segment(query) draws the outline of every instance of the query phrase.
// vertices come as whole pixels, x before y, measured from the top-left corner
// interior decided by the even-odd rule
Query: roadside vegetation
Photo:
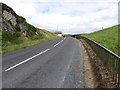
[[[55,39],[59,38],[57,35],[42,29],[38,29],[37,27],[37,31],[38,35],[33,35],[30,37],[26,37],[22,35],[22,34],[18,32],[17,35],[19,36],[15,37],[11,34],[8,32],[2,32],[2,51],[1,49],[0,53],[5,53],[13,51],[24,48],[32,46],[43,43],[54,40]]]
[[[89,38],[95,41],[101,45],[105,47],[110,50],[116,54],[120,56],[120,51],[119,53],[120,47],[118,43],[118,25],[105,29],[95,32],[88,34],[80,35],[88,38]]]
[[[43,29],[40,29],[28,23],[25,18],[16,14],[14,10],[10,7],[3,3],[2,4],[2,21],[0,23],[2,25],[0,29],[0,53],[5,53],[13,51],[24,48],[32,46],[46,42],[59,38],[59,36]],[[1,48],[2,46],[2,50]]]

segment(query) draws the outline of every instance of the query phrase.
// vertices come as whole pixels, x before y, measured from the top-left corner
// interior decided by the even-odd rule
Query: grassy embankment
[[[116,54],[120,56],[120,51],[119,53],[120,47],[118,44],[118,25],[102,30],[88,34],[81,35],[83,36],[91,39],[95,41],[101,45],[105,47]]]
[[[41,34],[30,36],[32,37],[24,37],[24,36],[20,34],[19,38],[16,38],[9,33],[3,32],[2,35],[2,50],[0,50],[0,53],[5,53],[13,51],[24,48],[32,46],[43,43],[54,40],[55,39],[60,38],[58,36],[52,33],[42,29],[37,29],[37,31]]]

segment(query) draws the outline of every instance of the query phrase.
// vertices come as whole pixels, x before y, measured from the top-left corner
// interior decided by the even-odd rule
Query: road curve
[[[78,42],[74,39],[69,37],[65,37],[64,39],[63,37],[56,40],[42,44],[27,48],[15,51],[10,53],[4,54],[2,56],[2,77],[3,75],[2,84],[3,88],[84,88],[84,82],[83,69],[81,57],[81,53]]]

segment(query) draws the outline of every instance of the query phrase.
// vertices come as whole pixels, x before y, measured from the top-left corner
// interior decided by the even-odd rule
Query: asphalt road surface
[[[19,50],[10,53],[4,54],[2,56],[3,60],[2,61],[2,77],[3,75],[2,84],[3,88],[84,88],[84,83],[83,68],[82,64],[80,48],[78,43],[77,40],[74,39],[69,37],[63,37],[56,40],[42,44],[35,46]]]

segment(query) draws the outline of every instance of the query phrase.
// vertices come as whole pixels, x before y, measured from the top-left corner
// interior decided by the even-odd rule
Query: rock
[[[13,10],[13,9],[6,5],[2,3],[1,2],[0,4],[2,4],[2,12],[0,14],[1,18],[0,21],[0,25],[3,27],[1,28],[3,32],[8,32],[12,34],[13,35],[17,35],[15,33],[19,32],[25,36],[28,37],[26,36],[30,36],[29,32],[31,31],[27,31],[31,28],[28,27],[28,23],[26,22],[25,18],[22,17],[17,15]],[[31,27],[33,27],[32,24]]]
[[[12,13],[5,11],[7,10],[3,10],[3,17],[9,21],[10,20],[13,26],[14,25],[15,26],[17,24],[15,16],[11,14]]]
[[[25,25],[21,23],[20,25],[19,23],[20,28],[22,32],[27,31],[28,31],[27,25],[26,27]]]

